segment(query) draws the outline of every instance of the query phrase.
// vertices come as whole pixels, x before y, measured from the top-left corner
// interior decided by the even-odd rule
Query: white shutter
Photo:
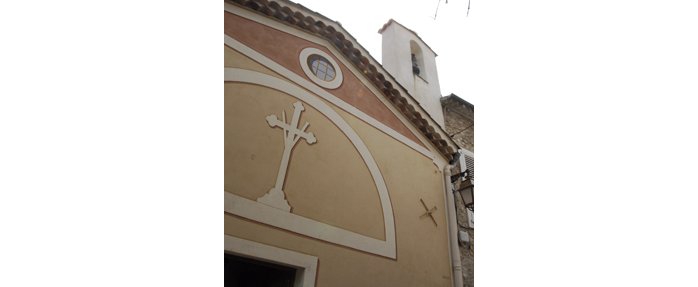
[[[459,159],[461,170],[460,172],[466,171],[464,170],[467,169],[465,157],[464,151],[465,150],[461,149],[459,151]],[[465,176],[461,176],[461,181],[465,181]]]

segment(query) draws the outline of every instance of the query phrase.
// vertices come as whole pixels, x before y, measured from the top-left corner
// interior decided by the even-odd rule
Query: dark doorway
[[[226,287],[293,287],[297,269],[270,263],[225,253],[225,275],[224,279]]]

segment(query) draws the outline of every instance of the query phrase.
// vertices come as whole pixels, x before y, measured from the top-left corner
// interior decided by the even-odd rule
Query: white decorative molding
[[[302,50],[299,54],[299,59],[302,69],[307,76],[315,83],[325,88],[331,89],[335,89],[339,87],[343,80],[343,75],[340,67],[334,59],[329,55],[321,50],[309,47]],[[313,73],[308,65],[308,57],[314,54],[319,55],[326,59],[332,66],[335,71],[335,77],[330,81],[325,81],[319,78]]]
[[[384,241],[353,232],[292,213],[280,210],[237,195],[229,192],[224,192],[224,211],[233,214],[311,237],[374,254],[396,259],[394,238],[390,241]],[[394,225],[389,227],[394,229]]]
[[[344,133],[354,146],[365,163],[373,179],[378,193],[383,216],[385,231],[385,240],[373,238],[307,218],[259,203],[236,195],[225,191],[225,211],[234,214],[260,222],[306,235],[312,237],[367,252],[391,258],[396,258],[395,227],[392,207],[388,191],[381,173],[375,161],[367,147],[356,133],[344,119],[321,99],[305,90],[285,80],[261,73],[253,71],[235,68],[225,68],[224,80],[228,82],[236,82],[253,84],[277,90],[294,97],[313,107],[327,118]]]
[[[259,202],[289,212],[291,208],[285,198],[285,194],[283,191],[283,187],[292,149],[301,138],[306,140],[307,144],[312,144],[317,141],[313,133],[306,133],[305,131],[309,124],[306,122],[302,128],[298,129],[300,115],[304,108],[301,102],[297,102],[293,104],[294,110],[290,125],[286,121],[285,109],[282,113],[282,121],[279,121],[276,115],[270,115],[265,118],[271,127],[281,127],[284,132],[284,149],[275,185],[270,191],[256,200]]]
[[[430,159],[436,162],[435,155],[428,149],[403,135],[348,103],[333,95],[322,88],[291,71],[260,53],[229,36],[224,35],[226,45],[232,48],[246,56],[297,84],[312,92],[335,105],[345,111],[353,115],[384,133],[395,139]],[[403,117],[389,106],[393,105],[385,104],[392,112],[400,118]],[[418,137],[422,134],[413,131]],[[406,120],[403,119],[403,125]],[[440,165],[435,162],[436,166]]]
[[[410,120],[403,115],[386,97],[379,96],[378,99],[390,109],[424,145],[431,147],[431,150],[415,143],[413,140],[403,136],[390,128],[386,126],[387,130],[375,124],[373,121],[381,123],[366,115],[370,120],[364,118],[355,114],[356,116],[377,128],[383,132],[391,136],[433,160],[436,167],[443,167],[446,161],[438,160],[444,158],[437,150],[436,146],[412,124]],[[269,27],[322,46],[326,48],[336,55],[343,54],[338,50],[329,42],[325,39],[308,33],[272,18],[262,16],[250,10],[242,8],[233,4],[225,3],[224,8],[225,11],[249,20],[251,20]],[[340,56],[336,58],[347,68],[370,90],[376,95],[383,95],[368,79],[359,75],[363,74],[343,57]],[[382,66],[381,63],[369,57],[380,71],[385,75],[390,75]],[[370,56],[369,52],[357,43],[354,47],[360,50],[362,54]],[[272,67],[267,67],[301,85],[307,87]],[[395,88],[400,85],[391,77],[386,77],[386,81],[390,82]],[[439,131],[446,140],[455,144],[445,131]],[[411,97],[407,97],[408,102],[414,105],[418,106],[419,104],[417,100]],[[338,26],[331,22],[324,22],[329,26],[333,26],[337,30],[343,30],[340,24]],[[426,154],[409,144],[412,143],[420,148],[426,150]],[[425,111],[420,112],[425,118],[429,118]],[[440,126],[435,120],[433,124]],[[397,133],[397,137],[389,132]],[[441,156],[433,156],[438,153]],[[353,114],[353,111],[347,111]]]
[[[314,256],[308,255],[293,251],[263,244],[243,239],[228,235],[224,236],[224,247],[225,251],[239,256],[251,258],[274,263],[297,269],[295,278],[294,287],[314,287],[317,272],[318,258]]]

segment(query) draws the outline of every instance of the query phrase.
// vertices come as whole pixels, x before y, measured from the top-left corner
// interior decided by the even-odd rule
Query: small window
[[[410,40],[411,58],[412,68],[413,74],[421,78],[422,80],[427,81],[428,76],[425,69],[424,58],[422,50],[416,42],[412,40],[411,42]]]
[[[309,47],[302,50],[299,55],[299,63],[303,71],[311,81],[320,86],[329,89],[335,89],[339,87],[343,80],[342,72],[340,66],[331,56],[319,49],[311,47]]]
[[[411,54],[412,64],[413,73],[416,75],[418,75],[420,74],[419,63],[418,65],[417,60],[415,54]]]
[[[328,82],[334,79],[336,75],[335,69],[329,61],[325,58],[316,54],[314,54],[308,57],[308,64],[313,74],[322,80]]]

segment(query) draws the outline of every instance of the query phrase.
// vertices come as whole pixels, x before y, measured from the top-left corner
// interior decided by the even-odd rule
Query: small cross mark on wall
[[[426,212],[419,217],[421,218],[425,218],[423,217],[429,216],[435,225],[435,226],[439,226],[438,225],[433,215],[433,212],[437,210],[437,207],[435,206],[430,209],[427,206],[421,198],[420,197],[420,201],[424,208]]]

